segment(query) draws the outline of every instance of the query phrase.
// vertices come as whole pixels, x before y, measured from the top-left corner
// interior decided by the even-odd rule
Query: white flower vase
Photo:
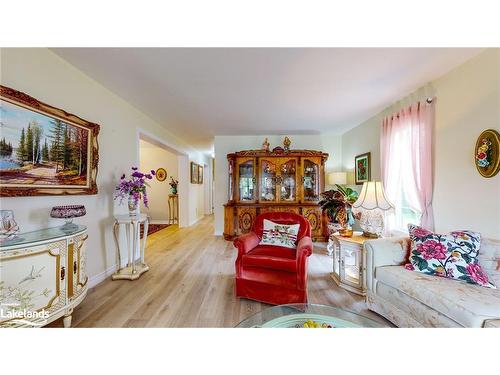
[[[129,195],[128,202],[129,215],[132,216],[136,216],[140,214],[140,208],[139,201],[133,198],[133,195]]]

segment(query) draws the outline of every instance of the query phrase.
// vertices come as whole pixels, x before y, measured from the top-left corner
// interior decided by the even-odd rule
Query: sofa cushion
[[[481,242],[481,234],[470,231],[456,231],[446,235],[436,234],[429,231],[423,228],[411,224],[408,226],[411,242],[411,254],[409,259],[411,263],[406,268],[427,274],[453,279],[460,280],[490,288],[496,288],[488,279],[488,274],[484,272],[479,262],[478,258]]]
[[[259,245],[248,253],[242,256],[242,261],[244,266],[262,267],[291,272],[297,272],[296,251],[293,249],[283,247],[268,245]]]
[[[466,327],[482,327],[486,319],[500,319],[500,290],[496,289],[484,288],[478,285],[470,284],[409,271],[401,266],[383,266],[376,268],[375,275],[376,280],[399,290],[462,325]]]
[[[386,311],[390,311],[391,315],[398,315],[395,317],[393,316],[390,320],[394,322],[398,327],[413,327],[417,326],[430,327],[464,327],[455,321],[406,294],[402,291],[391,286],[387,285],[382,282],[378,282],[376,296],[380,303]]]
[[[241,274],[241,279],[248,281],[250,281],[264,285],[284,288],[291,289],[296,289],[298,285],[297,282],[297,274],[278,270],[272,270],[267,268],[246,266],[248,267],[243,268]]]

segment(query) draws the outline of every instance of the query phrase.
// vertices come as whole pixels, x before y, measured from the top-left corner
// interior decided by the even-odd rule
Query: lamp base
[[[371,238],[375,239],[381,237],[378,234],[370,232],[364,231],[363,232],[363,237]]]
[[[384,222],[382,212],[379,210],[361,210],[360,226],[363,231],[363,236],[370,238],[378,238],[382,235],[384,226]]]

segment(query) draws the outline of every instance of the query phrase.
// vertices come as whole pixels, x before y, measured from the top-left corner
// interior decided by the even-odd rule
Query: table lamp
[[[370,181],[363,184],[359,197],[352,206],[353,214],[361,213],[360,226],[363,231],[363,236],[371,238],[377,238],[382,235],[384,227],[384,214],[394,209],[394,207],[388,200],[385,195],[383,187],[380,181]]]
[[[335,184],[342,185],[346,185],[347,181],[347,173],[345,172],[333,172],[328,174],[328,184],[331,185],[337,185]]]

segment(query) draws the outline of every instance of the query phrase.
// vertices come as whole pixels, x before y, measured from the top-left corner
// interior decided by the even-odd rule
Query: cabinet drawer
[[[259,208],[259,214],[265,213],[268,212],[289,212],[297,214],[299,214],[300,209],[297,207],[277,206],[272,206],[268,207],[263,207]]]

